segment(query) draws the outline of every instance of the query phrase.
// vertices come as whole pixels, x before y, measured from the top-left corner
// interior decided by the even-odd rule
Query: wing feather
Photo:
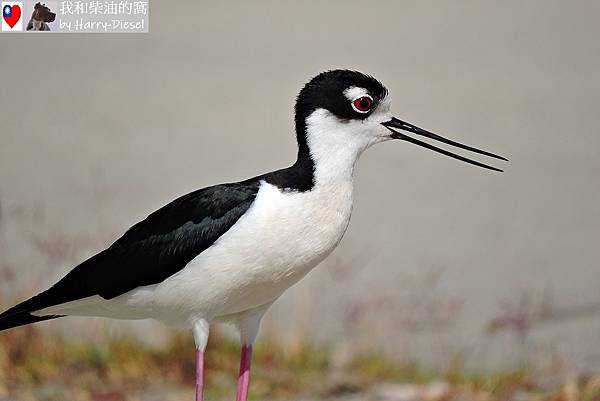
[[[51,288],[31,298],[0,314],[0,330],[29,322],[28,315],[32,312],[51,306],[95,295],[110,299],[141,286],[159,283],[180,270],[194,258],[209,247],[235,224],[253,203],[260,185],[258,179],[241,183],[216,185],[193,192],[177,199],[151,214],[145,219],[132,227],[108,248],[93,256],[77,266]]]

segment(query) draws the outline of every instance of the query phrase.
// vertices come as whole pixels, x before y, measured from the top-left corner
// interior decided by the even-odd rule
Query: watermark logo
[[[148,0],[138,0],[80,0],[75,1],[67,0],[61,0],[59,7],[59,30],[63,32],[99,32],[103,33],[118,32],[148,32]]]
[[[0,0],[2,4],[2,31],[8,31],[76,33],[147,33],[149,29],[149,0],[36,0],[4,1]]]
[[[2,31],[23,31],[23,20],[22,16],[23,12],[23,6],[22,2],[18,1],[2,1]]]

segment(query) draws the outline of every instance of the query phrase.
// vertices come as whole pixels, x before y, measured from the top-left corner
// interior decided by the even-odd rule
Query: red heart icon
[[[4,19],[11,28],[13,28],[20,19],[21,15],[21,9],[19,5],[12,5],[11,8],[11,15],[9,16],[3,15]]]

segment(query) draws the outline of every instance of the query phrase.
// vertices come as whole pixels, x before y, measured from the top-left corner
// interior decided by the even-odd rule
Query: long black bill
[[[393,129],[394,128],[410,132],[451,145],[456,147],[501,160],[508,161],[508,159],[498,155],[456,142],[440,136],[393,117],[390,121],[381,123],[392,132],[392,138],[407,141],[456,159],[481,167],[492,170],[502,172],[503,170],[467,158],[432,145],[426,142],[421,141]]]

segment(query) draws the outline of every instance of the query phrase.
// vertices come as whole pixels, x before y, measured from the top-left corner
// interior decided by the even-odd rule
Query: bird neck
[[[312,164],[314,187],[329,187],[352,182],[355,163],[363,152],[369,145],[368,141],[362,140],[361,136],[353,132],[335,116],[323,109],[317,109],[306,118],[304,126],[304,135],[299,135],[299,147],[297,165],[304,166],[309,165],[308,158]]]
[[[351,129],[337,118],[323,108],[314,111],[305,119],[296,119],[296,126],[298,145],[298,154],[295,163],[290,167],[266,174],[262,178],[283,190],[289,190],[303,192],[315,190],[336,190],[342,187],[347,189],[352,187],[354,165],[364,150],[372,144],[364,135]]]

